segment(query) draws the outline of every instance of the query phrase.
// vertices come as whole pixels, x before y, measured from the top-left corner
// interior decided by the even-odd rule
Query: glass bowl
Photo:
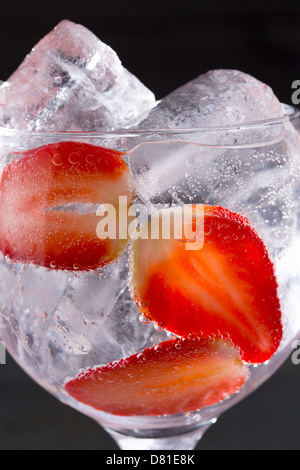
[[[114,437],[122,449],[192,449],[205,431],[223,412],[243,399],[264,382],[277,370],[290,354],[292,344],[300,329],[299,309],[300,301],[300,262],[299,200],[300,188],[299,170],[300,144],[298,131],[300,127],[299,111],[284,104],[285,114],[283,118],[233,127],[202,127],[190,129],[125,129],[115,132],[79,132],[59,133],[33,132],[0,127],[0,151],[2,175],[7,175],[7,169],[23,164],[26,156],[42,152],[58,158],[61,143],[79,144],[79,159],[81,144],[87,144],[92,153],[93,147],[108,148],[120,153],[134,186],[134,202],[140,211],[154,207],[165,208],[190,204],[219,206],[246,217],[266,246],[276,274],[284,331],[280,346],[271,359],[261,364],[250,365],[250,377],[240,391],[211,406],[170,415],[146,416],[120,416],[95,409],[78,401],[66,392],[64,383],[87,369],[121,360],[172,338],[172,334],[142,316],[131,294],[129,256],[131,242],[130,238],[121,253],[108,264],[91,269],[64,269],[30,258],[13,258],[3,247],[0,267],[1,337],[11,355],[30,377],[61,401],[97,421]],[[3,196],[4,176],[1,183],[2,213],[0,220],[0,235],[4,233],[7,215],[10,211],[10,202],[24,208],[24,219],[17,228],[22,229],[26,245],[31,215],[25,200],[31,192],[43,199],[43,191],[51,194],[59,189],[53,187],[53,175],[50,170],[40,186],[39,173],[30,173],[25,164],[25,170],[8,198]],[[45,222],[37,229],[47,238],[47,211],[44,212]],[[67,198],[68,212],[85,210],[71,206]],[[75,167],[78,152],[72,152]],[[71,184],[71,192],[80,190]]]

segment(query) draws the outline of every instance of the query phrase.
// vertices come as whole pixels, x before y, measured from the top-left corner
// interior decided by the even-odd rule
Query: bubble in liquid
[[[171,339],[175,339],[176,337],[177,336],[173,333],[169,331],[167,331],[167,337]]]
[[[94,162],[94,156],[92,155],[88,155],[86,158],[86,162],[90,164]]]
[[[63,157],[59,154],[55,154],[52,159],[52,163],[56,166],[61,166],[63,163]]]
[[[47,318],[48,315],[47,314],[43,309],[42,307],[38,306],[37,306],[35,310],[35,312],[38,317],[43,319]]]
[[[57,76],[56,78],[55,76],[53,83],[54,81],[54,85],[58,86],[62,85],[63,81],[62,77],[61,76]]]
[[[69,158],[69,162],[74,165],[78,163],[80,159],[80,155],[76,152],[74,152],[70,154]]]
[[[160,332],[164,331],[164,327],[161,326],[157,324],[155,324],[154,327],[155,331]]]
[[[148,319],[141,314],[139,317],[139,321],[143,324],[148,324],[152,321]]]
[[[215,184],[212,189],[213,192],[217,192],[221,190],[222,186],[222,183],[219,182]]]
[[[195,156],[193,155],[188,157],[187,157],[185,161],[186,166],[189,168],[195,167],[196,165]]]
[[[204,227],[204,235],[207,236],[211,234],[212,230],[212,228],[210,226],[206,225]]]

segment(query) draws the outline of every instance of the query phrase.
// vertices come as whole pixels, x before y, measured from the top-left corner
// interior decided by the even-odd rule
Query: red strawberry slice
[[[234,344],[243,351],[243,360],[252,363],[261,363],[267,361],[277,350],[282,338],[281,312],[273,266],[263,243],[248,221],[242,216],[219,207],[195,205],[191,223],[195,224],[194,216],[204,210],[204,242],[202,248],[192,250],[186,249],[189,243],[174,239],[153,239],[139,238],[133,242],[131,262],[132,274],[132,294],[144,316],[179,336],[193,335],[229,335]],[[162,216],[167,210],[157,213]],[[154,223],[156,215],[152,219],[150,225]]]
[[[96,214],[97,207],[101,204],[112,204],[118,212],[119,196],[126,196],[129,204],[132,198],[132,190],[128,168],[119,152],[78,142],[64,142],[49,145],[26,152],[19,158],[5,167],[2,174],[0,186],[0,250],[14,261],[26,263],[30,262],[50,268],[70,270],[92,270],[105,265],[115,259],[126,246],[127,241],[123,239],[99,239],[96,232],[97,225],[101,219]]]
[[[197,410],[219,402],[240,390],[248,378],[248,368],[240,359],[239,352],[227,341],[219,339],[201,339],[194,337],[166,341],[157,346],[144,350],[142,354],[134,355],[115,363],[83,372],[76,378],[65,385],[65,390],[77,400],[98,410],[123,416],[144,415],[165,415],[174,414]]]

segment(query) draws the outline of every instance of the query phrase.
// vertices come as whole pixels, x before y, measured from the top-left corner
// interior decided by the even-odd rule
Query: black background
[[[72,2],[56,1],[35,3],[28,1],[19,2],[12,0],[0,2],[0,79],[6,80],[38,40],[63,19],[69,19],[85,25],[117,52],[124,65],[155,93],[158,100],[177,87],[210,69],[221,68],[234,68],[244,71],[269,84],[282,102],[291,103],[291,82],[300,79],[300,3],[266,1],[256,2],[201,0],[179,1],[149,0],[103,0]],[[0,450],[92,449],[117,450],[117,445],[92,420],[61,404],[40,388],[8,357],[7,365],[0,365]],[[207,432],[197,449],[233,449],[300,450],[300,434],[298,423],[300,416],[300,365],[295,367],[290,360],[262,387],[241,403],[223,415],[220,420]]]

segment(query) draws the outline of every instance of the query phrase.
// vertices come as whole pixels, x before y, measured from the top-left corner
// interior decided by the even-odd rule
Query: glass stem
[[[108,430],[109,433],[118,445],[121,450],[189,450],[193,450],[211,424],[211,423],[198,428],[192,432],[168,437],[154,438],[140,438],[124,435],[115,431]]]

